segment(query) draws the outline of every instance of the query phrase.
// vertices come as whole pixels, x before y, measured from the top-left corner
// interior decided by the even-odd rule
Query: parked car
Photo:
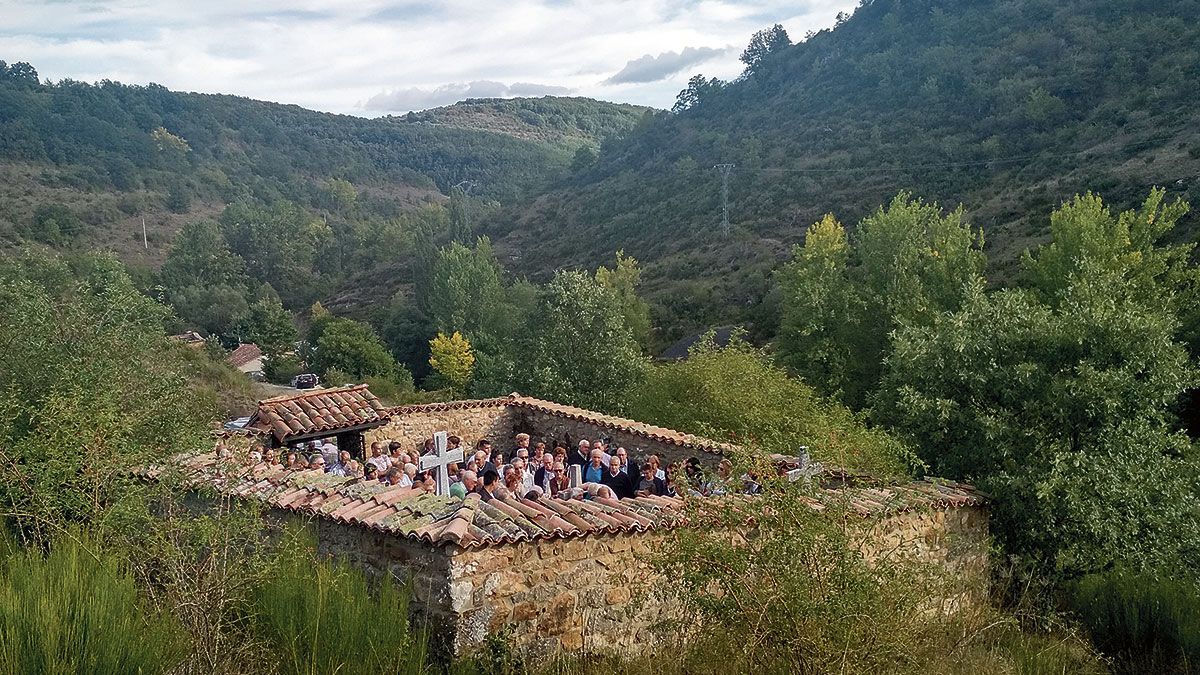
[[[309,389],[318,387],[320,383],[317,374],[306,373],[304,374],[299,374],[292,379],[292,387],[298,389]]]
[[[228,430],[236,430],[245,428],[250,421],[250,417],[241,417],[225,422],[224,428]]]

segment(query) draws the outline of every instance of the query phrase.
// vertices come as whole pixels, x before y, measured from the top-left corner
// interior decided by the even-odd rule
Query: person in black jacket
[[[618,457],[613,456],[610,461],[609,468],[604,474],[601,482],[612,490],[618,499],[628,498],[634,496],[633,486],[628,475],[621,471],[621,463]]]
[[[578,447],[568,452],[567,465],[578,465],[582,467],[586,466],[590,460],[591,443],[586,439],[579,441]]]
[[[535,459],[539,462],[539,466],[534,473],[534,485],[542,488],[546,496],[551,494],[551,486],[554,476],[553,468],[555,460],[553,455],[549,453],[545,453],[539,457]]]
[[[615,456],[621,461],[621,471],[628,476],[632,485],[636,487],[641,478],[641,473],[638,464],[628,457],[627,450],[623,447],[618,447],[615,452]]]

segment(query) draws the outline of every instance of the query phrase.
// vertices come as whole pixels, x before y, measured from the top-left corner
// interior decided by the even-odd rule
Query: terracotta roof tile
[[[271,507],[303,513],[430,544],[472,547],[509,544],[526,540],[583,536],[599,533],[633,532],[677,527],[685,523],[684,501],[673,497],[643,497],[620,500],[600,499],[563,501],[544,497],[533,499],[508,498],[482,502],[476,494],[462,500],[430,494],[419,488],[398,488],[379,483],[327,474],[317,470],[290,471],[280,466],[242,465],[211,452],[174,457],[173,462],[194,486],[212,488],[233,495],[258,499]],[[875,485],[822,489],[810,503],[819,510],[828,502],[845,501],[853,510],[864,515],[885,515],[920,508],[942,509],[986,504],[987,496],[966,484],[930,479],[894,486]],[[747,513],[747,522],[754,521],[752,508]],[[145,475],[158,475],[162,470],[152,469]]]
[[[313,390],[302,394],[284,396],[260,401],[256,412],[247,424],[247,428],[273,434],[279,443],[285,444],[293,440],[318,434],[330,434],[346,429],[379,426],[387,422],[389,418],[385,407],[368,389],[365,384],[345,388]]]
[[[229,363],[235,367],[240,367],[262,357],[263,353],[259,347],[253,343],[241,344],[228,355],[226,359]]]

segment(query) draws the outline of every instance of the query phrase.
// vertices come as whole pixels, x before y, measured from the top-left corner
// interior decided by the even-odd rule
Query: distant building
[[[245,343],[238,346],[234,351],[230,353],[226,360],[241,372],[249,374],[254,373],[262,373],[264,357],[260,348],[255,343]]]

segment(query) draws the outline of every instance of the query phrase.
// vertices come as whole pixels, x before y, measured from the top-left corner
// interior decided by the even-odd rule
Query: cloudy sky
[[[856,0],[527,0],[418,2],[405,0],[193,0],[174,2],[159,0],[0,0],[0,60],[32,62],[43,78],[110,79],[139,84],[155,82],[177,90],[230,93],[334,112],[373,116],[443,105],[468,97],[575,95],[667,108],[692,73],[728,78],[739,73],[738,55],[754,31],[779,22],[796,41],[807,31],[829,27],[839,11],[852,11]]]

